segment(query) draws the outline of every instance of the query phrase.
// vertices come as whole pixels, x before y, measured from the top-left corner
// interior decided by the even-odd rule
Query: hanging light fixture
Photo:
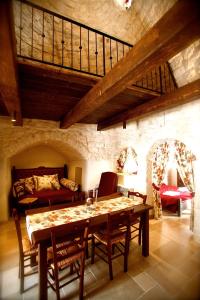
[[[114,0],[116,4],[122,8],[124,10],[126,10],[130,8],[132,4],[132,0]]]

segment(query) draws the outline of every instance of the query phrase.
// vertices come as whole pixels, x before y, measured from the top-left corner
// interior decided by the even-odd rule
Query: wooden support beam
[[[11,117],[15,116],[16,120],[13,124],[16,125],[22,125],[21,109],[20,102],[18,84],[16,62],[16,54],[15,47],[16,49],[14,38],[14,30],[12,8],[12,4],[10,0],[2,0],[0,3],[0,64],[0,68],[1,72],[0,77],[0,91],[3,101],[8,113]]]
[[[70,112],[66,115],[61,123],[61,128],[67,128],[82,119],[118,94],[122,92],[134,82],[140,79],[144,73],[146,74],[152,70],[157,66],[167,61],[200,37],[200,14],[198,1],[192,0],[178,0],[175,4],[153,27],[128,53],[126,57],[119,61],[110,72],[91,89]]]
[[[128,110],[126,112],[119,114],[104,121],[98,124],[98,130],[102,130],[109,127],[121,122],[122,123],[126,120],[137,120],[141,118],[160,111],[172,108],[176,106],[181,105],[199,98],[200,100],[200,79],[195,81],[184,86],[179,88],[173,92],[168,94],[163,95],[138,106]]]

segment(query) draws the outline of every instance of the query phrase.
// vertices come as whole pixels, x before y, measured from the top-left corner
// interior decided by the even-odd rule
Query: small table
[[[24,205],[22,206],[27,205],[28,205],[29,208],[31,208],[32,204],[36,202],[38,199],[37,197],[27,197],[29,198],[25,198],[23,199],[18,201],[19,205]]]

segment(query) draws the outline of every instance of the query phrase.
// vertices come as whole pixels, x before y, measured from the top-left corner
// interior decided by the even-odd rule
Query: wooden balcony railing
[[[119,60],[126,55],[133,46],[128,43],[75,21],[40,7],[25,0],[15,0],[13,4],[15,27],[17,46],[17,55],[19,57],[39,62],[93,75],[101,77],[108,73]],[[167,63],[159,67],[139,81],[133,85],[160,93],[173,90],[175,86],[173,75],[170,71],[169,65]]]

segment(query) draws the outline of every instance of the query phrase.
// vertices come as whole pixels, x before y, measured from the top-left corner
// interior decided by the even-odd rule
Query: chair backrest
[[[147,195],[142,194],[138,192],[128,191],[128,197],[132,196],[138,198],[142,199],[143,204],[146,204]]]
[[[110,194],[116,193],[117,191],[117,187],[118,177],[116,173],[112,172],[103,172],[101,175],[100,181],[98,189],[98,197],[106,196]]]
[[[121,228],[126,227],[127,231],[131,230],[130,229],[130,217],[134,212],[134,210],[132,209],[121,210],[116,212],[112,212],[108,214],[107,223],[107,233],[108,235],[112,233],[113,231],[113,230]]]
[[[21,256],[23,253],[23,251],[22,236],[20,222],[20,217],[16,208],[13,208],[12,215],[15,223],[16,231],[17,235],[18,243],[20,254]]]
[[[82,220],[80,221],[79,221],[62,225],[56,227],[52,227],[51,232],[51,238],[53,250],[53,257],[55,258],[60,251],[64,250],[73,246],[77,245],[77,251],[78,253],[83,252],[81,253],[85,254],[85,252],[88,236],[89,224],[89,220]],[[61,259],[68,258],[70,257],[70,251],[68,254],[66,251],[66,255],[64,254]],[[73,251],[73,255],[75,254]]]

